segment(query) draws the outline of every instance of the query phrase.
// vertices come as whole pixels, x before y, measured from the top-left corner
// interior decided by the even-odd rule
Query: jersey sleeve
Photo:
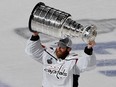
[[[80,71],[81,72],[91,70],[95,68],[96,64],[96,57],[93,51],[92,55],[88,55],[84,53],[83,56],[78,56],[78,60],[76,64],[76,65]]]
[[[34,37],[33,35],[27,42],[26,49],[25,47],[25,52],[30,56],[39,62],[42,63],[43,60],[44,48],[41,44],[41,42],[39,38],[39,36]]]

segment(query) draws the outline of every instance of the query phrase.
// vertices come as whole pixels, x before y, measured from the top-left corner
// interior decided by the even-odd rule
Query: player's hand
[[[89,43],[87,45],[88,49],[93,47],[97,44],[96,43],[93,39],[93,41],[89,41]]]
[[[33,36],[38,36],[39,33],[37,32],[33,32]]]

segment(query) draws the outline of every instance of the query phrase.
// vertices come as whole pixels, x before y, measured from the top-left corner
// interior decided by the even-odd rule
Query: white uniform
[[[96,64],[96,58],[93,52],[92,55],[90,55],[84,54],[83,56],[79,56],[75,54],[69,54],[64,60],[60,59],[57,58],[55,54],[55,50],[50,48],[46,49],[42,47],[40,40],[34,41],[28,40],[27,45],[25,50],[28,55],[32,56],[32,58],[33,58],[39,62],[43,64],[43,79],[42,86],[45,87],[73,87],[73,74],[77,74],[80,75],[80,73],[84,71],[89,70],[95,66]]]

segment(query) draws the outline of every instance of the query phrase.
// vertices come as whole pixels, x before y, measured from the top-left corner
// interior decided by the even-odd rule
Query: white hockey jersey
[[[43,79],[42,86],[45,87],[73,87],[73,74],[78,74],[78,75],[82,72],[88,70],[89,70],[95,67],[96,63],[96,58],[94,54],[94,53],[91,55],[84,54],[83,56],[79,56],[75,54],[71,54],[66,57],[66,59],[62,60],[63,59],[58,59],[56,55],[55,54],[55,50],[50,48],[46,49],[42,47],[40,40],[34,41],[28,40],[27,45],[25,50],[28,55],[32,56],[32,58],[33,58],[39,62],[43,64]]]

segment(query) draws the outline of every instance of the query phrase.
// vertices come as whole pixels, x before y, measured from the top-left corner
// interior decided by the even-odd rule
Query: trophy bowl
[[[95,40],[95,38],[97,35],[97,30],[96,32],[97,28],[95,25],[91,25],[86,27],[85,27],[83,31],[82,32],[81,37],[84,42],[89,43],[87,42]]]

